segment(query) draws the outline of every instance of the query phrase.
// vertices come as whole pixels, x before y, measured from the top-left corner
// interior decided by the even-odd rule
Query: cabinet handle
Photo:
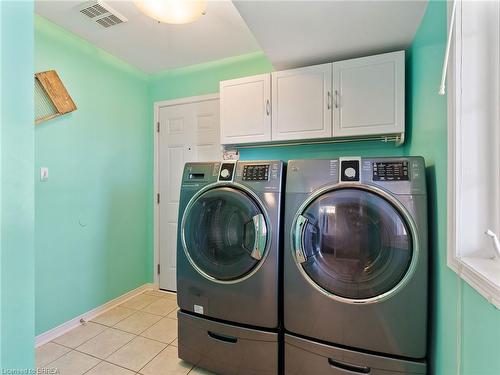
[[[268,117],[270,114],[270,101],[268,98],[266,101],[266,113]]]
[[[331,95],[330,91],[328,91],[327,96],[327,109],[330,110],[331,108]]]
[[[335,107],[336,109],[339,108],[339,97],[338,90],[336,90],[334,91],[335,97]]]

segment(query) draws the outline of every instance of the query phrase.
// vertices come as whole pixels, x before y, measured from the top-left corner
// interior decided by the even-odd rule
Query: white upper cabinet
[[[220,82],[220,106],[221,144],[235,144],[265,142],[271,141],[271,95],[270,74],[263,74],[254,76]]]
[[[397,135],[405,133],[405,51],[390,53],[289,70],[220,82],[221,144],[243,144],[336,138],[379,138],[386,135]]]
[[[398,52],[390,53],[355,59],[337,62],[333,63],[334,81],[334,116],[333,137],[362,136],[403,133],[405,124],[405,55],[403,50]]]
[[[332,112],[331,108],[332,90],[332,63],[276,72],[272,73],[272,140],[277,141],[307,139],[327,138],[332,136]]]

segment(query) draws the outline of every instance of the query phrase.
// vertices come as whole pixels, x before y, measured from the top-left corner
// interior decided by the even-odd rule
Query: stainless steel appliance
[[[179,334],[179,358],[220,374],[276,374],[278,370],[278,299],[280,256],[279,248],[280,216],[283,162],[274,161],[253,161],[194,163],[187,163],[183,171],[179,211],[177,267],[178,304],[181,309],[178,314]]]
[[[352,374],[359,373],[382,374],[422,374],[426,372],[428,254],[427,249],[427,198],[424,160],[420,157],[372,158],[353,157],[328,160],[293,160],[288,163],[285,203],[284,287],[285,374]]]

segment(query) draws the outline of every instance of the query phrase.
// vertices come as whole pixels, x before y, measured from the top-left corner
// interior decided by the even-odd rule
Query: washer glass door
[[[409,227],[400,212],[382,196],[366,190],[354,188],[345,188],[330,191],[318,197],[310,203],[296,221],[296,236],[299,240],[295,247],[301,249],[300,265],[312,281],[331,294],[352,300],[373,298],[391,290],[401,281],[409,268],[412,257],[412,242]]]
[[[183,221],[183,229],[184,249],[192,264],[203,274],[217,280],[228,281],[240,279],[252,271],[263,257],[267,241],[267,226],[263,215],[259,207],[251,197],[240,190],[229,187],[219,187],[207,191],[198,197],[187,209]]]

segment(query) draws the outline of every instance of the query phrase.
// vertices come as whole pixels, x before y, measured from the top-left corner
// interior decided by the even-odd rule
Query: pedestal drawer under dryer
[[[239,327],[213,321],[178,311],[178,353],[180,358],[188,362],[221,375],[276,375],[278,371],[278,335],[275,333]]]
[[[286,334],[285,337],[285,375],[301,375],[305,374],[326,375],[354,375],[359,374],[382,375],[409,375],[426,374],[426,364],[422,361],[413,361],[390,358],[377,355],[363,353],[314,342]]]

